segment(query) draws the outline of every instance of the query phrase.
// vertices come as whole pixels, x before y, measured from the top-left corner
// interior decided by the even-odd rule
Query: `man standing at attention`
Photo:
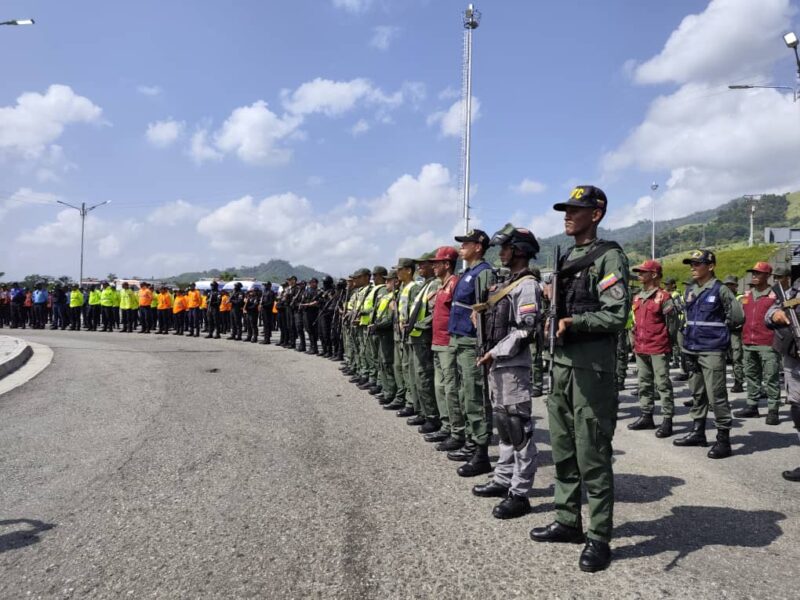
[[[558,297],[552,299],[557,305],[557,344],[554,351],[553,383],[548,402],[549,423],[556,484],[555,495],[556,519],[549,526],[532,529],[531,538],[540,542],[582,543],[584,539],[581,517],[582,486],[586,492],[590,522],[579,566],[582,571],[593,572],[606,569],[612,559],[609,544],[613,528],[614,482],[612,463],[612,442],[617,420],[618,394],[615,378],[617,334],[625,328],[630,306],[627,284],[629,276],[627,258],[617,243],[597,239],[597,229],[607,210],[607,197],[601,189],[589,185],[576,187],[567,201],[554,206],[555,210],[564,212],[565,234],[574,238],[575,244],[557,266]]]

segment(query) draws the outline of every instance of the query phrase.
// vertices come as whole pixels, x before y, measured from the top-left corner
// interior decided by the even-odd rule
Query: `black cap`
[[[606,211],[608,201],[605,193],[600,188],[589,185],[580,185],[573,189],[568,200],[554,205],[554,210],[559,211],[566,211],[568,207],[572,206],[580,208],[597,208]]]
[[[471,242],[480,243],[485,249],[489,247],[490,239],[487,233],[479,229],[472,229],[464,235],[455,237],[455,241],[463,243],[464,242]]]
[[[712,251],[705,249],[698,249],[691,252],[688,258],[683,259],[683,264],[690,264],[693,262],[697,262],[709,264],[716,264],[716,256]]]

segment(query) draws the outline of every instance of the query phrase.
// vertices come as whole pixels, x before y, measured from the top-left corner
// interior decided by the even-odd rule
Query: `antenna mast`
[[[463,126],[461,150],[461,183],[464,226],[465,234],[470,228],[470,205],[469,201],[470,187],[471,122],[472,102],[472,31],[478,28],[481,18],[481,12],[474,8],[474,4],[469,4],[463,15],[462,21],[464,30],[462,76],[462,108]]]

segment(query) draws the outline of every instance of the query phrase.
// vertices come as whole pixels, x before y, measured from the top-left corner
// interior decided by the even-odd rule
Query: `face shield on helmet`
[[[535,258],[540,249],[538,242],[532,232],[527,229],[521,228],[516,228],[512,223],[507,223],[503,228],[495,233],[490,242],[490,246],[501,246],[509,243],[514,248],[515,252],[521,254],[530,259]]]

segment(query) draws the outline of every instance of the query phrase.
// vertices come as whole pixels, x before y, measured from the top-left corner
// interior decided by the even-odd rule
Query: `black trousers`
[[[264,341],[268,343],[271,342],[271,336],[273,328],[273,313],[271,308],[266,308],[262,314],[262,318],[263,332]]]
[[[318,309],[306,309],[303,314],[305,331],[308,333],[310,349],[311,352],[316,353],[318,352],[318,317],[319,313]]]
[[[250,312],[246,312],[244,316],[245,326],[248,341],[257,340],[258,336],[258,311],[252,311]]]
[[[232,308],[231,313],[231,336],[237,339],[241,339],[242,335],[242,308]]]
[[[323,354],[331,354],[332,352],[331,335],[332,313],[328,312],[323,312],[318,315],[317,328],[322,348]]]
[[[82,307],[70,307],[71,328],[74,330],[79,330],[81,326]]]
[[[215,334],[218,336],[220,335],[220,312],[218,308],[210,307],[207,310],[207,321],[208,325],[207,329],[209,338]]]
[[[287,326],[286,314],[287,312],[285,308],[279,308],[277,316],[279,331],[280,335],[279,340],[279,345],[284,345],[288,344],[289,336]]]
[[[44,328],[46,324],[47,320],[47,308],[46,303],[38,303],[33,305],[34,313],[34,322],[33,324],[35,328]]]
[[[293,341],[297,342],[295,345],[302,351],[306,351],[306,342],[305,338],[303,317],[304,313],[298,310],[293,312],[293,333],[294,337]]]

